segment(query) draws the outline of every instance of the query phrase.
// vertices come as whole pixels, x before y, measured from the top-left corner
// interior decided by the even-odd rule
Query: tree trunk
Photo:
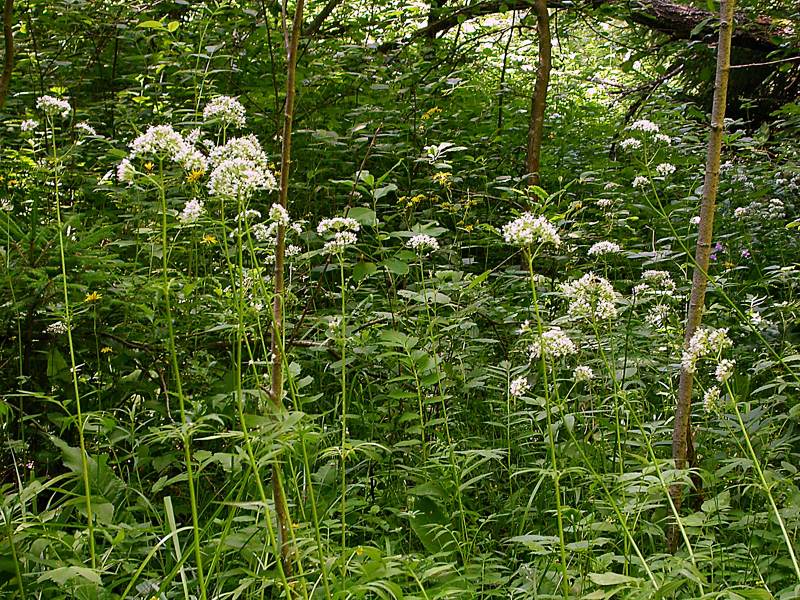
[[[526,169],[530,176],[530,182],[534,185],[540,185],[540,170],[541,150],[546,102],[551,68],[551,52],[552,48],[548,13],[547,0],[534,0],[534,8],[537,18],[538,47],[539,51],[536,80],[534,93],[532,98],[527,150]]]
[[[4,0],[3,19],[4,57],[2,73],[0,73],[0,109],[4,108],[10,85],[13,70],[14,52],[14,45],[12,24],[13,0]]]
[[[719,38],[717,50],[717,62],[711,124],[707,154],[704,183],[692,286],[685,329],[684,349],[686,348],[701,322],[707,283],[716,199],[719,181],[720,158],[727,96],[733,23],[734,0],[721,0]],[[687,458],[693,455],[691,439],[691,406],[693,374],[682,367],[681,371],[672,442],[672,455],[677,469],[687,468]],[[683,489],[680,484],[672,484],[669,492],[678,511],[681,505]],[[674,552],[679,542],[677,528],[673,528],[669,536],[670,550]]]
[[[285,226],[279,224],[275,253],[273,318],[271,350],[273,356],[270,395],[272,402],[278,411],[283,411],[283,387],[284,335],[283,315],[284,299]],[[297,0],[292,25],[292,30],[287,47],[287,74],[285,108],[282,135],[279,202],[282,207],[287,208],[290,165],[291,167],[291,142],[294,108],[297,54],[302,24],[304,0]],[[286,576],[291,577],[291,521],[280,471],[280,465],[277,461],[273,463],[272,476],[273,496],[279,529],[280,554]]]

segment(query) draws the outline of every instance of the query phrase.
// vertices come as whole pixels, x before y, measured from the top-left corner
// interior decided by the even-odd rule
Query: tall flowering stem
[[[285,226],[281,223],[278,228],[275,255],[273,315],[273,325],[271,342],[272,364],[272,375],[270,397],[275,407],[281,411],[283,407],[284,323],[283,318],[285,288],[284,283],[285,253]],[[297,54],[303,19],[304,0],[297,0],[292,27],[291,37],[287,46],[287,74],[285,107],[282,137],[282,146],[280,176],[279,204],[285,209],[288,203],[288,191],[291,160],[291,141],[294,107]],[[286,576],[291,575],[291,564],[289,540],[291,523],[279,470],[279,463],[273,464],[272,483],[281,543],[281,558]]]
[[[556,506],[556,511],[559,539],[560,563],[562,574],[562,591],[565,598],[569,597],[569,587],[566,554],[566,548],[562,514],[562,510],[560,490],[560,475],[558,469],[551,411],[551,398],[548,380],[548,365],[547,365],[543,326],[539,306],[533,264],[533,258],[537,253],[527,246],[524,250],[527,261],[531,284],[532,297],[536,320],[538,341],[540,350],[539,356],[542,372],[544,392],[546,407],[546,415],[550,456]]]
[[[70,355],[70,361],[73,389],[75,397],[78,426],[79,443],[81,458],[81,468],[88,525],[89,548],[91,565],[93,569],[97,568],[91,488],[89,477],[89,469],[84,432],[84,419],[78,382],[78,377],[72,333],[72,311],[69,299],[64,244],[63,224],[61,216],[60,195],[59,160],[55,136],[54,115],[45,113],[47,126],[51,134],[52,144],[52,154],[54,173],[54,191],[58,232],[64,306],[67,337]]]
[[[185,401],[176,350],[170,296],[170,281],[168,273],[168,249],[166,187],[164,177],[164,162],[162,157],[159,161],[159,173],[158,184],[162,218],[161,238],[162,246],[162,258],[163,288],[168,334],[168,342],[171,365],[178,399],[181,422],[181,434],[184,451],[184,457],[188,483],[194,541],[194,552],[197,565],[198,579],[201,600],[207,599],[202,556],[195,485],[192,464],[191,437],[188,430],[188,422],[185,409]]]
[[[719,182],[720,160],[730,65],[731,37],[734,24],[733,19],[735,0],[722,0],[720,7],[720,23],[716,73],[711,121],[711,131],[709,137],[698,237],[696,248],[692,287],[685,329],[685,348],[689,347],[690,342],[701,322],[708,276],[716,199]],[[693,373],[684,366],[681,370],[672,441],[672,455],[677,470],[686,468],[688,459],[694,455],[690,424]],[[676,509],[680,510],[683,492],[682,484],[676,483],[671,486],[670,491]],[[679,542],[679,531],[673,527],[668,540],[669,549],[674,553]]]

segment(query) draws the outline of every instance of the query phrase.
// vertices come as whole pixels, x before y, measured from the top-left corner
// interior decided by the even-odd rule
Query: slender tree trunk
[[[0,109],[4,108],[10,85],[13,70],[14,56],[14,45],[12,25],[13,5],[13,0],[4,0],[3,18],[4,58],[2,72],[0,75]]]
[[[720,13],[720,23],[715,84],[703,193],[692,286],[685,329],[684,349],[686,348],[701,322],[707,284],[716,199],[719,181],[720,159],[730,65],[730,54],[735,0],[721,0]],[[687,459],[692,458],[694,453],[691,431],[691,406],[693,374],[682,367],[680,378],[672,442],[672,453],[676,469],[687,468]],[[681,506],[683,487],[679,484],[673,484],[669,490],[677,510]],[[673,528],[668,539],[670,550],[674,552],[679,542],[677,528]]]
[[[539,52],[535,87],[532,99],[527,148],[526,170],[530,175],[530,182],[535,185],[540,185],[540,167],[544,117],[551,67],[551,54],[552,48],[547,0],[534,0],[534,8],[537,18],[538,48]]]
[[[283,316],[284,298],[285,227],[279,224],[275,254],[273,321],[271,348],[273,358],[270,397],[277,411],[283,410],[283,386],[284,332]],[[291,164],[291,139],[294,109],[297,54],[303,16],[304,0],[297,0],[292,26],[292,31],[286,48],[287,54],[287,74],[285,108],[282,135],[279,202],[282,207],[287,207],[290,168]],[[272,473],[272,483],[274,500],[279,529],[281,556],[286,576],[291,576],[291,521],[281,476],[280,463],[274,462]]]

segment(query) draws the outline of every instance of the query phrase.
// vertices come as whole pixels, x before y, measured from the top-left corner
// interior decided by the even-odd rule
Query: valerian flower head
[[[50,117],[59,115],[63,118],[68,118],[71,112],[71,107],[68,101],[56,98],[49,95],[43,95],[36,100],[36,107],[46,115]]]
[[[641,283],[635,286],[632,291],[640,302],[647,299],[647,297],[656,297],[665,296],[670,297],[674,296],[676,285],[669,272],[661,270],[647,270],[642,273]]]
[[[731,359],[723,359],[717,364],[714,375],[719,383],[723,383],[730,378],[734,371],[736,361]]]
[[[274,177],[270,171],[260,168],[255,162],[240,158],[225,159],[213,169],[209,178],[208,187],[210,195],[230,199],[238,198],[243,199],[249,196],[257,190],[265,190],[270,191],[275,189],[277,184]]]
[[[528,212],[510,222],[503,227],[503,233],[506,243],[518,246],[529,247],[535,244],[544,244],[548,243],[558,247],[562,241],[555,227],[543,216],[537,217]]]
[[[509,395],[516,398],[522,397],[530,388],[530,385],[526,376],[521,376],[511,381],[509,387]]]
[[[648,178],[644,176],[636,176],[632,182],[632,187],[637,188],[646,187],[649,182]]]
[[[325,219],[320,222],[317,227],[317,233],[321,236],[325,235],[329,233],[334,233],[344,231],[350,231],[356,233],[361,230],[359,222],[352,218],[346,217],[332,217],[334,218]]]
[[[197,220],[202,215],[203,209],[203,201],[196,199],[192,199],[187,202],[184,207],[178,218],[183,223],[191,223]]]
[[[579,279],[561,285],[562,292],[570,301],[568,311],[570,318],[578,320],[607,320],[617,317],[617,311],[615,305],[615,293],[612,286],[606,279],[592,273],[587,273]]]
[[[615,254],[621,252],[621,248],[617,243],[609,241],[601,241],[592,245],[588,251],[588,256],[599,256],[607,254]]]
[[[48,325],[44,332],[53,335],[61,335],[66,334],[68,330],[67,327],[63,321],[57,321]]]
[[[638,120],[631,124],[630,129],[634,131],[641,131],[647,133],[651,133],[655,134],[659,133],[659,129],[658,125],[651,121],[646,119]]]
[[[596,204],[599,208],[604,209],[610,208],[614,203],[614,200],[610,198],[601,198],[596,201]]]
[[[721,392],[720,388],[717,386],[715,386],[710,388],[705,392],[703,400],[703,405],[705,410],[709,412],[715,409],[719,401]]]
[[[255,135],[250,134],[245,136],[232,138],[222,145],[214,146],[209,153],[209,161],[212,166],[216,166],[225,160],[236,159],[243,159],[254,163],[260,167],[268,169],[268,158]]]
[[[323,247],[323,254],[343,254],[348,247],[357,243],[357,237],[355,233],[351,231],[338,231],[333,236],[333,238],[326,242]]]
[[[25,119],[20,124],[20,130],[23,132],[30,132],[35,130],[39,127],[39,123],[33,119]]]
[[[93,137],[97,135],[96,129],[86,122],[84,121],[75,124],[75,129],[80,135]]]
[[[119,164],[116,171],[118,180],[123,183],[130,185],[133,183],[137,172],[135,168],[129,159],[125,158]]]
[[[323,253],[342,255],[347,247],[357,243],[357,233],[360,229],[360,224],[354,219],[347,217],[332,217],[334,218],[325,219],[320,222],[317,227],[317,233],[322,236],[331,238],[324,244]]]
[[[696,331],[690,340],[688,346],[683,353],[681,362],[683,369],[690,373],[695,373],[697,363],[701,358],[712,355],[719,356],[723,350],[733,345],[727,334],[728,328],[717,329],[709,328],[701,328]]]
[[[644,318],[646,323],[655,329],[662,329],[667,324],[670,314],[670,306],[663,304],[659,304],[650,308]]]
[[[564,331],[558,327],[553,327],[543,332],[540,339],[535,339],[529,348],[530,356],[533,361],[542,357],[558,359],[576,353],[577,349],[574,343]]]
[[[620,143],[620,147],[624,150],[635,150],[641,148],[642,142],[634,138],[627,138]]]
[[[204,121],[215,121],[220,123],[224,126],[242,127],[246,124],[245,110],[243,105],[235,98],[227,96],[216,96],[204,107],[203,114]]]
[[[672,174],[676,171],[676,167],[669,163],[659,163],[655,168],[656,171],[660,176],[665,177]]]
[[[146,131],[135,138],[130,144],[130,158],[141,157],[154,157],[175,162],[182,153],[186,151],[187,144],[182,135],[173,129],[172,125],[158,125],[149,127]]]
[[[208,162],[204,154],[189,144],[187,143],[183,149],[175,156],[175,162],[186,171],[190,172],[191,179],[197,181],[208,168]]]
[[[657,133],[654,137],[656,141],[663,143],[668,146],[671,146],[672,142],[672,139],[667,135],[661,133]]]
[[[574,369],[573,376],[576,382],[588,382],[594,379],[594,373],[591,367],[583,365],[579,365]]]
[[[277,203],[273,203],[269,212],[269,220],[282,226],[287,227],[290,225],[291,221],[288,211],[281,205]]]
[[[245,198],[257,190],[264,190],[271,191],[277,188],[277,182],[269,167],[267,157],[255,136],[249,135],[243,137],[233,138],[223,145],[214,147],[211,151],[209,157],[209,163],[213,168],[209,180],[208,186],[210,195],[228,198]]]
[[[424,253],[427,251],[435,251],[439,249],[439,243],[434,237],[424,234],[418,234],[409,239],[406,245],[413,249],[419,253]]]

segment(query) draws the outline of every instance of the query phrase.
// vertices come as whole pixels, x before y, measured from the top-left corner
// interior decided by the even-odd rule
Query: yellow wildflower
[[[429,119],[438,114],[442,112],[442,109],[438,107],[433,107],[424,113],[421,118],[424,121]]]
[[[213,245],[217,243],[217,239],[213,234],[207,233],[206,233],[201,240],[201,244]]]
[[[85,297],[84,301],[88,303],[93,303],[99,301],[102,297],[102,295],[96,291],[92,291],[94,292],[87,293]]]
[[[154,167],[154,163],[153,163],[149,161],[143,165],[146,172],[150,173],[153,171]]]
[[[195,183],[200,180],[204,173],[203,169],[195,169],[190,171],[186,178],[188,183]]]
[[[113,350],[111,347],[107,346],[104,347],[99,351],[103,354],[108,354],[113,352]]]
[[[432,180],[436,183],[445,188],[450,189],[452,185],[452,175],[450,172],[442,171],[436,173],[432,176]]]

